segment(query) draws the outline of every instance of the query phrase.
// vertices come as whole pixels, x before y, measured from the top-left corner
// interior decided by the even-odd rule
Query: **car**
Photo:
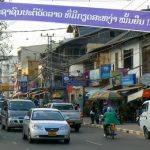
[[[23,139],[28,139],[29,143],[31,143],[37,140],[62,140],[65,142],[63,143],[69,144],[70,140],[70,127],[65,119],[67,119],[68,118],[64,118],[60,111],[56,109],[44,108],[34,108],[30,110],[25,117],[23,123],[23,128],[22,135]]]
[[[34,102],[30,100],[18,99],[9,99],[5,100],[2,104],[1,113],[1,119],[2,129],[6,129],[4,130],[9,131],[11,129],[18,128],[22,128],[23,124],[23,121],[24,117],[29,110],[30,108],[34,108],[35,106]]]
[[[0,124],[1,122],[1,110],[3,101],[0,101]]]
[[[71,128],[72,128],[76,131],[74,132],[79,132],[80,129],[83,122],[83,116],[81,112],[79,111],[81,110],[75,110],[75,109],[72,103],[51,103],[51,104],[49,103],[48,107],[54,109],[52,108],[60,110],[60,112],[61,112],[63,116],[68,117],[67,121]]]
[[[146,139],[150,139],[150,100],[145,101],[142,105],[142,111],[141,109],[142,112],[139,119],[139,122],[141,130],[144,132],[144,135]]]

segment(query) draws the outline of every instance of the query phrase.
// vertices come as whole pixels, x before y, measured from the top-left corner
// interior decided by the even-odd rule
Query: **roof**
[[[60,111],[58,109],[46,108],[32,108],[32,110],[47,110],[56,111]]]
[[[33,100],[21,99],[6,99],[9,101],[27,101],[31,102]]]
[[[72,103],[52,103],[50,104],[55,104],[66,105],[67,104],[68,105],[72,105]]]

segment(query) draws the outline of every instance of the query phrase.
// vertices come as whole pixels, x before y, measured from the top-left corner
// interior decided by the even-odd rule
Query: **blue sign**
[[[111,28],[129,30],[141,31],[145,31],[149,32],[150,30],[150,12],[148,11],[142,11],[122,10],[93,8],[85,7],[64,6],[54,5],[45,5],[35,4],[15,3],[1,2],[0,5],[0,20],[10,20],[39,21],[49,22],[62,23],[80,25],[87,26],[91,26],[105,28]]]
[[[100,73],[99,69],[94,69],[96,70],[90,70],[90,80],[95,80],[100,79]]]
[[[86,80],[83,80],[82,77],[78,77],[72,76],[71,77],[67,77],[67,81],[66,79],[65,81],[66,77],[64,77],[63,84],[64,87],[71,86],[86,86]]]
[[[111,75],[111,64],[103,64],[105,65],[101,65],[100,69],[101,79],[109,79]]]
[[[123,76],[121,77],[121,81],[122,85],[132,85],[136,84],[136,74],[129,74],[125,76]]]
[[[27,91],[27,86],[28,88],[27,83],[26,81],[21,81],[20,84],[20,89],[22,93],[26,93]]]

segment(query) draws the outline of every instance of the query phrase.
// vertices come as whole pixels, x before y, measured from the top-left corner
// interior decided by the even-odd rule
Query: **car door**
[[[140,126],[142,130],[145,125],[147,128],[148,122],[147,123],[148,115],[148,108],[149,104],[150,103],[146,102],[142,105],[142,114],[140,116]]]
[[[147,128],[149,132],[150,130],[150,101],[148,105],[147,118]]]

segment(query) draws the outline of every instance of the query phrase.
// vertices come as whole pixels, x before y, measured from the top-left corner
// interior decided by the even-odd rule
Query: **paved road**
[[[42,141],[31,144],[30,144],[26,141],[22,140],[20,131],[14,131],[8,132],[1,130],[0,131],[0,150],[50,150],[48,149],[58,150],[62,149],[69,150],[96,150],[144,150],[149,150],[150,144],[150,140],[145,140],[143,137],[139,136],[135,136],[124,133],[118,133],[117,138],[113,140],[111,139],[106,139],[103,137],[103,133],[101,129],[85,127],[82,127],[80,133],[76,133],[72,132],[71,135],[71,141],[69,145],[65,144],[61,142],[42,142]]]

